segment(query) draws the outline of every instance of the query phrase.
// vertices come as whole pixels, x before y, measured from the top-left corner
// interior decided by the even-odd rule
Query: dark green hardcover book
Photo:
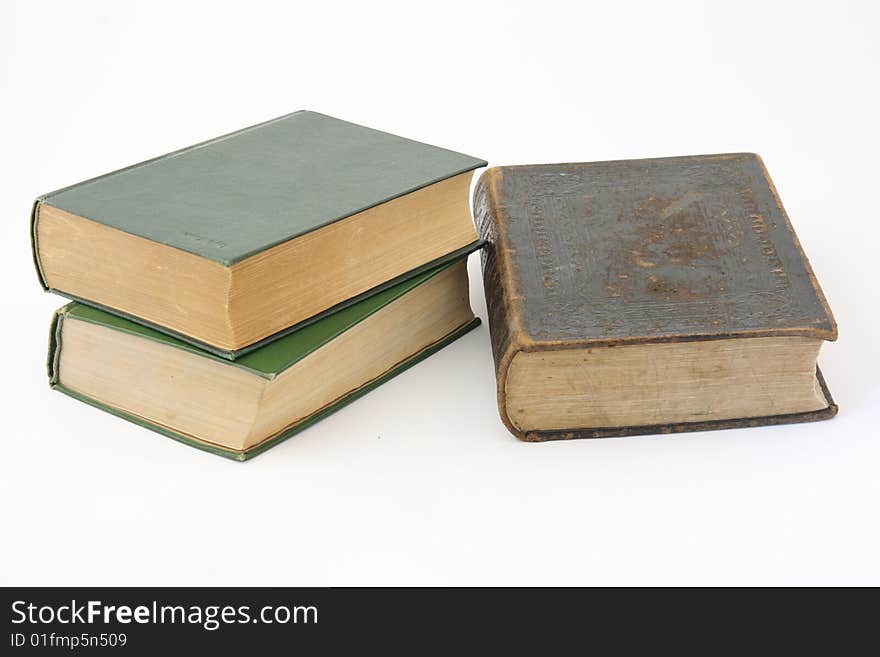
[[[837,339],[836,323],[773,185],[758,155],[729,154],[592,163],[514,166],[488,169],[480,179],[475,197],[475,212],[482,236],[491,242],[483,254],[484,280],[497,378],[498,407],[504,424],[520,439],[534,441],[688,431],[829,419],[838,411],[815,364],[823,341]]]
[[[469,207],[469,186],[473,169],[486,165],[485,161],[309,111],[300,111],[41,196],[33,206],[31,231],[35,264],[44,288],[127,317],[232,359],[309,321],[479,246]]]
[[[50,386],[75,398],[191,446],[238,460],[248,459],[309,426],[455,340],[479,324],[469,305],[466,257],[455,262],[424,272],[231,361],[158,331],[88,305],[73,302],[57,311],[51,328],[48,364]]]

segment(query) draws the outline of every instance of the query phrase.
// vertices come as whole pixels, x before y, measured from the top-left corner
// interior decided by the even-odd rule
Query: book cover
[[[833,341],[837,335],[836,323],[760,158],[751,153],[589,163],[493,167],[482,174],[475,196],[475,214],[481,236],[491,242],[483,254],[484,280],[497,378],[499,408],[503,422],[518,438],[533,440],[668,432],[823,419],[837,412],[818,371],[819,383],[829,404],[817,412],[718,421],[630,427],[582,427],[563,430],[521,431],[510,422],[505,387],[509,365],[518,352],[769,336],[799,336]]]
[[[486,161],[310,111],[302,110],[42,195],[34,204],[56,207],[127,233],[169,246],[228,266],[271,247],[439,181],[486,165]]]

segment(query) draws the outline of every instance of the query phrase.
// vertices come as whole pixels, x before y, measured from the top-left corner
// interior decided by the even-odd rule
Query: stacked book
[[[43,287],[74,300],[55,313],[50,336],[49,371],[51,386],[75,398],[190,445],[239,460],[247,459],[301,430],[461,336],[479,323],[469,305],[466,256],[481,246],[468,208],[472,170],[486,165],[485,161],[303,110],[44,195],[35,202],[32,217],[33,258]]]
[[[34,258],[43,287],[75,300],[55,313],[50,339],[49,378],[54,389],[200,449],[243,460],[287,438],[446,345],[478,324],[468,300],[467,255],[482,247],[483,274],[501,420],[514,436],[531,441],[679,432],[822,420],[838,413],[817,363],[821,344],[837,338],[837,324],[762,160],[754,154],[741,153],[605,162],[505,166],[486,169],[474,190],[475,229],[469,205],[471,174],[487,162],[310,112],[298,112],[44,195],[33,204],[32,231]]]

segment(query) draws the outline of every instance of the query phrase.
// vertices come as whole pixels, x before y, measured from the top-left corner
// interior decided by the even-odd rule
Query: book
[[[484,282],[497,380],[497,400],[502,421],[515,436],[530,441],[686,431],[818,420],[832,417],[838,410],[816,365],[822,342],[837,339],[836,323],[761,159],[753,154],[724,154],[608,162],[514,166],[487,169],[479,179],[474,204],[480,234],[491,243],[483,253]]]
[[[472,170],[487,164],[482,160],[309,111],[300,111],[40,196],[33,205],[31,234],[35,264],[43,288],[122,315],[232,359],[310,321],[429,268],[445,263],[479,246],[468,203]]]
[[[57,311],[51,328],[48,367],[51,388],[189,445],[238,460],[245,460],[288,438],[432,354],[479,324],[469,305],[466,257],[452,263],[424,272],[231,361],[166,334],[88,305],[73,302]]]

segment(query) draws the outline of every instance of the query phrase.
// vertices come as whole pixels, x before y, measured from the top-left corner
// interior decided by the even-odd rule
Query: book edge
[[[57,383],[50,387],[82,402],[177,441],[204,451],[238,461],[244,461],[254,457],[295,435],[359,398],[443,348],[477,327],[481,323],[479,317],[475,317],[439,340],[399,363],[377,377],[357,388],[277,434],[246,450],[232,450],[200,440],[114,407],[102,403]]]
[[[451,262],[432,270],[428,270],[424,279],[418,282],[413,281],[419,276],[417,274],[399,284],[403,285],[410,281],[414,283],[390,297],[358,319],[341,326],[334,332],[329,334],[317,343],[310,349],[289,360],[285,365],[277,370],[269,372],[248,366],[240,360],[232,361],[221,357],[209,351],[197,348],[189,343],[181,344],[175,344],[159,340],[154,336],[145,335],[131,330],[127,328],[109,324],[101,318],[88,317],[76,315],[74,319],[131,335],[140,339],[157,342],[168,348],[178,349],[228,365],[234,366],[267,380],[272,380],[319,348],[325,345],[389,305],[405,296],[451,266]],[[74,302],[63,307],[65,317]],[[60,325],[57,329],[58,335],[56,341],[60,346]],[[80,304],[88,308],[90,304]],[[101,310],[115,316],[117,314]],[[136,322],[139,326],[143,323]]]
[[[620,427],[579,428],[562,430],[524,431],[511,432],[523,442],[543,442],[574,439],[623,437],[719,430],[811,422],[830,419],[837,415],[839,408],[832,397],[818,365],[815,373],[821,390],[828,404],[826,408],[814,411],[747,418],[735,418],[720,420]]]
[[[186,335],[127,313],[54,288],[46,290],[85,305],[90,306],[149,328],[184,342],[189,348],[179,345],[168,345],[176,348],[189,350],[202,355],[212,355],[226,362],[237,363],[241,368],[267,378],[273,378],[265,373],[245,366],[236,360],[241,357],[277,340],[308,326],[326,317],[431,270],[436,268],[438,272],[461,258],[465,258],[485,245],[484,240],[479,240],[402,274],[358,295],[345,300],[336,305],[300,322],[238,350],[224,350]]]
[[[634,158],[621,158],[586,162],[580,161],[572,161],[541,163],[534,163],[499,165],[493,168],[508,170],[519,169],[552,168],[570,166],[598,166],[622,163],[661,161],[690,160],[697,158],[709,160],[724,160],[735,159],[755,155],[755,153],[744,151],[736,152],[714,153],[701,153],[689,155],[680,155]]]

